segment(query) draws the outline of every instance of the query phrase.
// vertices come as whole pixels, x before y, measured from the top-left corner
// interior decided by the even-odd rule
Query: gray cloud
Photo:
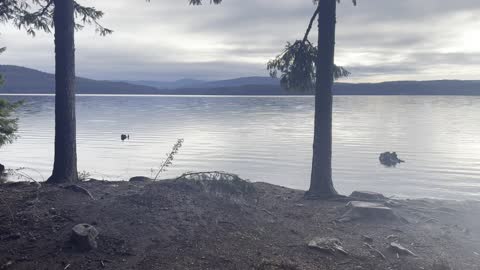
[[[240,76],[267,75],[265,63],[281,51],[285,43],[302,37],[314,7],[311,1],[271,0],[226,0],[219,6],[204,5],[199,7],[188,6],[187,1],[169,1],[153,0],[149,3],[127,0],[82,0],[84,4],[93,5],[105,11],[106,15],[102,22],[116,31],[113,35],[105,38],[96,36],[91,27],[77,34],[77,71],[79,75],[100,79],[129,79],[172,80],[186,77],[204,79],[222,79]],[[480,2],[473,0],[441,1],[433,0],[407,0],[399,1],[377,0],[361,0],[356,8],[347,0],[343,0],[338,9],[337,52],[337,63],[344,65],[353,72],[352,81],[373,81],[397,79],[435,79],[450,78],[477,79],[480,68],[478,57],[480,50],[474,41],[480,42]],[[8,52],[0,58],[1,63],[17,64],[53,72],[53,36],[41,33],[34,40],[10,26],[0,25],[0,44],[10,47]],[[315,41],[315,30],[311,38]]]

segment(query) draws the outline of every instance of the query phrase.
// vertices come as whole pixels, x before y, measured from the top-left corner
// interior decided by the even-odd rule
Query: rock
[[[400,163],[406,162],[403,160],[399,159],[396,153],[397,152],[386,152],[381,154],[380,153],[379,159],[380,163],[385,166],[389,167],[393,167]]]
[[[348,252],[342,247],[342,244],[339,239],[335,238],[327,238],[317,237],[308,242],[308,247],[330,253],[334,254],[337,251],[342,253],[348,256]]]
[[[131,178],[130,177],[129,182],[151,182],[154,180],[152,179],[147,177],[141,176],[136,176]]]
[[[5,166],[2,164],[0,164],[0,175],[2,175],[5,171]]]
[[[355,191],[349,196],[352,198],[360,200],[379,201],[386,201],[387,199],[384,195],[379,193],[366,191]]]
[[[78,224],[72,228],[71,240],[74,245],[81,250],[86,251],[90,250],[95,249],[97,248],[97,244],[96,239],[97,238],[99,233],[98,232],[94,226],[87,224]]]
[[[346,205],[348,210],[345,213],[345,214],[338,220],[342,222],[361,219],[372,220],[377,220],[381,219],[388,220],[395,220],[398,218],[393,212],[391,208],[387,207],[380,203],[367,202],[355,201],[351,201]]]
[[[404,247],[400,244],[396,242],[392,242],[390,245],[390,249],[400,255],[410,255],[416,257],[417,257],[417,255],[411,251]]]

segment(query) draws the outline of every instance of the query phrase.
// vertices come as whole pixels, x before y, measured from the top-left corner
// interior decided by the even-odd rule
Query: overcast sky
[[[243,76],[267,76],[266,62],[280,52],[286,43],[302,37],[314,8],[311,0],[226,0],[219,6],[204,5],[199,7],[189,6],[187,0],[152,0],[149,4],[142,0],[78,0],[83,4],[97,7],[106,13],[101,23],[115,30],[113,36],[99,37],[91,26],[76,34],[77,75],[98,79],[133,80],[174,80],[182,78],[210,79],[224,79]],[[336,63],[347,67],[354,75],[345,81],[358,82],[371,82],[395,80],[461,79],[480,79],[480,0],[359,0],[358,6],[354,7],[349,0],[342,0],[338,7]],[[35,39],[8,25],[0,25],[0,45],[9,47],[7,52],[0,57],[0,63],[20,65],[50,72],[54,71],[53,38],[52,34],[38,34]]]

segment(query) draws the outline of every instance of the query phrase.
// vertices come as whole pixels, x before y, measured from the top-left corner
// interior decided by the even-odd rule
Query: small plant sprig
[[[184,141],[184,139],[178,139],[176,144],[172,147],[172,150],[168,153],[166,153],[167,158],[163,161],[154,179],[154,181],[157,180],[157,179],[161,172],[162,172],[166,171],[169,166],[171,166],[174,159],[174,157],[182,146]]]
[[[78,175],[78,180],[81,181],[86,181],[90,179],[91,178],[91,174],[87,171],[83,170],[83,171],[77,173]]]

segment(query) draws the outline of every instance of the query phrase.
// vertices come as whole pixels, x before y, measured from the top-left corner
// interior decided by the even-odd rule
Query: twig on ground
[[[261,210],[270,215],[274,217],[276,216],[271,212],[265,209],[261,209]]]
[[[368,247],[368,248],[376,253],[384,260],[386,260],[386,258],[384,254],[377,249],[370,245],[371,244],[365,243],[363,244]]]

